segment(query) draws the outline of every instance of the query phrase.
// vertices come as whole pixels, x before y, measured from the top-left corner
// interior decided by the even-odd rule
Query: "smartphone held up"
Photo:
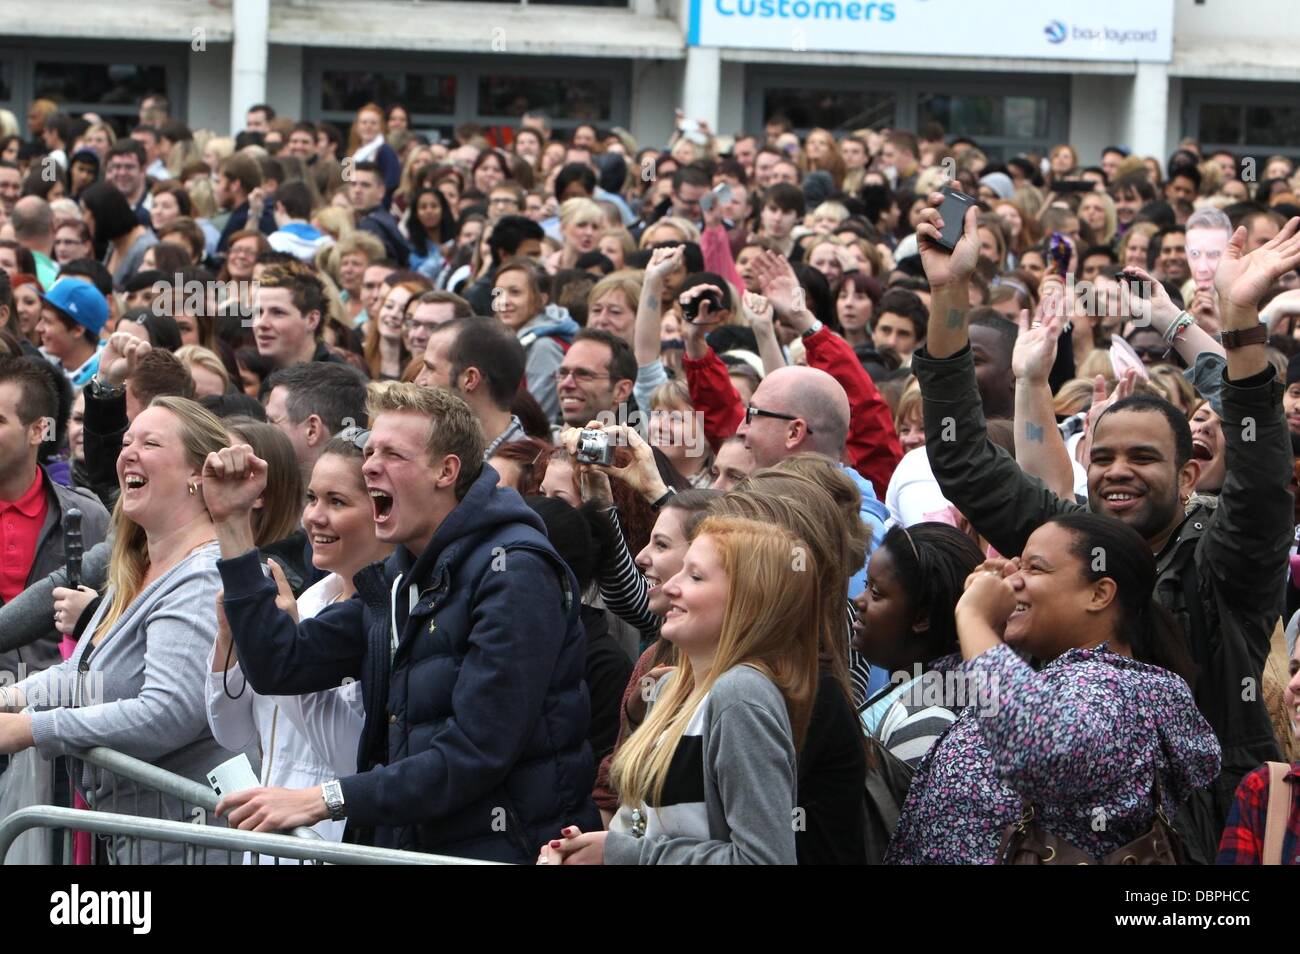
[[[938,209],[943,225],[937,245],[950,253],[954,250],[964,231],[964,223],[967,210],[978,203],[979,199],[945,185],[940,191],[944,198]]]

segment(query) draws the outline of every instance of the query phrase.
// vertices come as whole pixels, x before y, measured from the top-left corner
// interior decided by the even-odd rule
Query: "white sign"
[[[1173,0],[1041,0],[887,0],[881,3],[858,0],[691,0],[688,44],[695,46],[810,51],[1089,60],[1169,62],[1172,57]]]

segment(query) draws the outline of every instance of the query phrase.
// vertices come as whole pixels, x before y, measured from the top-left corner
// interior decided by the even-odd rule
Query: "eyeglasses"
[[[403,332],[409,332],[418,328],[426,333],[431,333],[436,329],[441,326],[442,323],[435,321],[418,321],[412,318],[408,318],[402,321],[401,325]]]
[[[1143,347],[1133,347],[1135,352],[1140,358],[1163,359],[1168,352],[1166,348],[1155,346],[1147,346]]]
[[[579,368],[575,369],[558,368],[555,372],[555,379],[557,384],[561,384],[569,377],[573,377],[574,381],[580,385],[591,383],[597,380],[611,378],[608,373],[602,374]]]
[[[804,421],[800,417],[793,415],[770,411],[758,408],[752,405],[746,406],[745,423],[747,426],[751,425],[754,417],[758,416],[790,421]],[[805,433],[811,435],[814,433],[812,429],[808,427],[805,420]]]

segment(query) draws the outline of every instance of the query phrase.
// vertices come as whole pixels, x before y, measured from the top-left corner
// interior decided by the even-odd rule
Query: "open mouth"
[[[1209,461],[1213,459],[1213,453],[1209,445],[1204,441],[1194,438],[1192,443],[1193,449],[1193,459],[1201,461]]]
[[[143,487],[148,483],[148,479],[143,475],[136,473],[124,474],[123,484],[126,490],[137,490]]]
[[[322,533],[312,533],[311,540],[313,547],[318,547],[327,546],[337,542],[339,537]]]
[[[1123,511],[1136,506],[1144,494],[1130,489],[1112,489],[1102,493],[1102,499],[1111,511]]]
[[[385,492],[378,490],[371,490],[370,493],[374,510],[374,515],[376,523],[380,523],[387,519],[391,512],[393,504],[393,500],[391,496]]]

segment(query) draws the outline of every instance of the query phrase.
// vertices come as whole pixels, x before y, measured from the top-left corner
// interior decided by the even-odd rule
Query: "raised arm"
[[[924,210],[917,231],[924,266],[931,284],[931,309],[926,345],[913,354],[912,367],[922,390],[927,455],[941,491],[994,547],[1003,554],[1018,554],[1032,531],[1056,513],[1079,508],[1072,500],[1062,499],[1036,478],[1025,474],[1008,453],[989,441],[967,332],[968,280],[979,254],[974,211],[968,212],[964,233],[952,255],[935,245],[942,222],[935,207]],[[943,196],[936,193],[929,198],[934,207],[941,203]]]
[[[635,322],[634,335],[634,351],[639,367],[659,361],[661,346],[662,302],[667,277],[683,264],[684,246],[677,247],[656,249],[645,271]]]
[[[707,343],[706,335],[712,326],[709,322],[709,302],[701,302],[699,317],[696,322],[683,322],[683,337],[685,345],[683,364],[693,409],[703,415],[705,437],[715,453],[724,441],[735,433],[744,417],[745,409],[733,384],[726,366]],[[682,297],[689,299],[703,294],[714,286],[700,285],[688,290]]]
[[[775,332],[774,313],[771,302],[761,295],[745,291],[742,296],[742,305],[745,316],[755,336],[763,366],[765,375],[786,365],[786,360]]]
[[[931,306],[925,348],[926,354],[935,359],[949,358],[969,344],[966,315],[969,308],[969,280],[978,260],[979,243],[977,226],[978,210],[973,207],[967,210],[963,234],[951,253],[937,244],[944,224],[938,208],[944,198],[941,193],[932,193],[928,199],[932,207],[922,210],[916,232],[922,262],[931,291]]]
[[[1227,366],[1223,376],[1221,425],[1225,440],[1226,473],[1217,512],[1202,546],[1221,597],[1250,609],[1273,608],[1280,599],[1280,584],[1292,536],[1293,506],[1288,486],[1292,475],[1292,452],[1281,401],[1282,385],[1268,361],[1264,342],[1227,348]],[[1250,254],[1242,254],[1245,230],[1239,229],[1226,250],[1215,279],[1222,308],[1225,333],[1260,328],[1256,302],[1280,276],[1300,265],[1300,218],[1293,218],[1276,238]],[[1251,654],[1260,664],[1268,652],[1268,634],[1262,632]]]
[[[1027,311],[1020,312],[1019,331],[1012,357],[1012,370],[1016,380],[1014,423],[1014,438],[1017,462],[1025,473],[1038,477],[1058,496],[1068,499],[1074,496],[1074,471],[1070,457],[1055,421],[1049,378],[1056,357],[1061,320],[1059,306],[1063,298],[1059,280],[1054,278],[1045,293],[1032,328]]]
[[[1189,367],[1195,364],[1197,356],[1203,353],[1226,355],[1223,346],[1207,333],[1185,312],[1175,305],[1163,285],[1142,268],[1128,267],[1123,271],[1127,278],[1143,282],[1150,295],[1145,299],[1132,295],[1128,282],[1120,282],[1121,306],[1123,313],[1140,325],[1146,324],[1162,334]]]
[[[368,640],[360,600],[350,600],[330,606],[316,617],[300,624],[277,604],[281,596],[277,583],[264,575],[249,519],[253,505],[266,489],[267,465],[244,443],[208,455],[202,473],[202,492],[216,531],[222,558],[217,564],[224,587],[223,604],[245,676],[253,688],[261,694],[290,694],[331,689],[359,675]]]

